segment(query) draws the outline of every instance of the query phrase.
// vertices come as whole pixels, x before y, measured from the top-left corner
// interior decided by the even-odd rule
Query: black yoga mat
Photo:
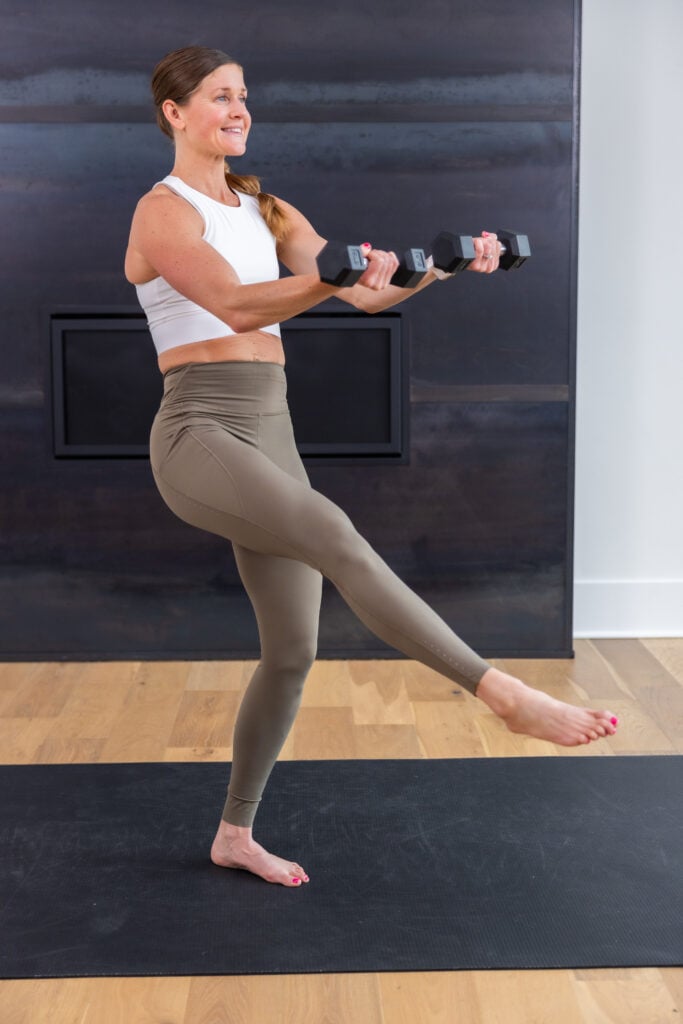
[[[683,950],[683,756],[281,762],[276,766],[259,817],[257,835],[276,852],[304,863],[312,882],[296,890],[270,885],[247,873],[217,868],[207,858],[224,795],[227,769],[219,764],[140,764],[3,767],[0,771],[2,817],[0,851],[0,975],[11,978],[94,975],[184,975],[681,965]]]

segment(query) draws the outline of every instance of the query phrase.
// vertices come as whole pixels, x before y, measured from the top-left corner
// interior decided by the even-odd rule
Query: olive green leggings
[[[283,368],[273,363],[226,362],[184,365],[165,374],[163,399],[151,431],[150,454],[154,477],[162,497],[173,512],[188,523],[231,540],[238,569],[257,616],[262,658],[243,698],[235,727],[232,769],[223,819],[236,825],[251,826],[270,772],[297,713],[306,676],[316,655],[322,576],[329,578],[353,611],[374,634],[412,659],[420,661],[473,692],[489,665],[467,646],[425,602],[410,590],[358,533],[345,513],[321,494],[312,489],[296,449],[286,399],[286,380]]]

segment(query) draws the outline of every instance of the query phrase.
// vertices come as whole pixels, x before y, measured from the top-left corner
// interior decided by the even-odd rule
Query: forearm
[[[429,286],[437,279],[432,270],[428,270],[415,287],[406,288],[390,285],[379,291],[373,291],[362,286],[357,285],[339,292],[337,297],[368,313],[377,313],[397,305]]]
[[[328,298],[339,293],[339,288],[322,283],[317,274],[305,274],[283,278],[272,281],[247,285],[235,284],[220,301],[220,312],[216,313],[238,333],[259,329],[288,319],[308,310]]]

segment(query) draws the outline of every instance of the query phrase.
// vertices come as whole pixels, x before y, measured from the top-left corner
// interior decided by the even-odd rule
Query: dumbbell
[[[360,246],[329,240],[317,256],[318,269],[321,281],[337,287],[350,287],[356,283],[368,265]],[[425,252],[421,249],[411,249],[405,253],[403,259],[391,280],[392,284],[411,289],[428,271]]]
[[[434,240],[431,247],[431,260],[422,249],[411,249],[405,252],[398,268],[391,280],[391,284],[407,288],[415,287],[426,273],[430,266],[434,266],[448,274],[456,274],[467,268],[476,257],[472,237],[468,235],[458,235],[448,232],[442,232]],[[518,269],[531,254],[527,236],[511,231],[501,229],[497,234],[501,244],[500,267],[505,270]]]
[[[430,257],[426,255],[425,250],[416,248],[405,251],[390,284],[406,288],[414,288],[425,275],[431,265],[450,275],[464,271],[476,257],[472,236],[441,232],[432,242]],[[360,246],[330,240],[316,257],[321,281],[337,287],[351,287],[359,280],[368,265]],[[501,247],[499,266],[505,270],[519,269],[531,254],[528,236],[510,230],[500,229],[497,234]]]
[[[317,256],[317,263],[320,280],[325,283],[338,287],[352,287],[367,269],[368,263],[363,254],[361,246],[334,241],[328,241]]]
[[[432,242],[431,253],[433,266],[449,274],[455,274],[467,268],[476,256],[471,236],[457,235],[447,232],[441,232]],[[520,268],[531,254],[528,236],[510,230],[500,229],[496,233],[501,246],[499,267],[507,271]]]

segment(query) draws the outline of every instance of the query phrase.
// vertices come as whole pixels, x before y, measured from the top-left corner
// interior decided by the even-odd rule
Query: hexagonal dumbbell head
[[[528,236],[510,230],[500,229],[497,233],[498,239],[502,244],[505,251],[501,254],[499,265],[503,270],[512,270],[520,268],[531,254]]]
[[[422,249],[410,249],[404,253],[397,269],[389,282],[393,285],[406,288],[414,288],[426,274],[428,269],[425,254]]]
[[[475,252],[471,235],[457,235],[450,232],[441,232],[434,240],[431,247],[434,266],[450,274],[455,274],[465,269],[475,258]]]
[[[332,241],[328,241],[318,255],[317,260],[318,269],[321,281],[336,287],[349,287],[355,284],[362,275],[368,265],[367,261],[363,255],[361,246]]]

